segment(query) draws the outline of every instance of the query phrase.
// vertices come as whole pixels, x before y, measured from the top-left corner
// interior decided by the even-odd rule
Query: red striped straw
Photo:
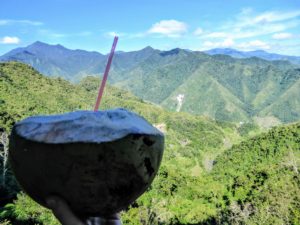
[[[101,86],[100,86],[96,102],[94,109],[94,111],[98,111],[99,106],[101,101],[104,90],[108,75],[111,65],[115,50],[118,41],[118,37],[116,36],[115,35],[114,39],[110,54],[109,53],[108,61],[106,67],[101,84]]]

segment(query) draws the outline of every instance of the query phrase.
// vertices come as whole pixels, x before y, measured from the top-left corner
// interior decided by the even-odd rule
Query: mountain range
[[[138,51],[128,52],[116,52],[109,78],[109,83],[130,91],[138,97],[162,106],[173,111],[184,111],[207,116],[215,119],[242,123],[253,120],[265,127],[276,124],[300,120],[300,66],[296,64],[294,58],[259,51],[249,52],[241,52],[230,49],[215,49],[207,52],[191,51],[177,48],[169,51],[162,51],[148,47]],[[15,49],[0,57],[0,61],[20,61],[31,65],[43,74],[50,76],[59,76],[69,80],[77,82],[87,75],[99,76],[103,73],[108,55],[80,50],[71,50],[59,45],[50,45],[40,42],[36,42],[27,47]],[[262,59],[263,57],[276,60]]]
[[[274,53],[270,53],[263,50],[247,51],[239,51],[234,49],[228,48],[217,48],[213,49],[205,51],[204,52],[211,55],[222,54],[231,56],[235,58],[243,58],[256,57],[261,58],[267,60],[285,60],[295,64],[300,64],[300,57],[298,56],[291,56],[278,54]]]

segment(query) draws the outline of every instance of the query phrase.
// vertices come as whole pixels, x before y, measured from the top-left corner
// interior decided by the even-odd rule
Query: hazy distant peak
[[[263,50],[253,50],[255,51],[250,51],[248,52],[257,53],[269,53]]]
[[[212,49],[205,51],[206,53],[213,54],[219,54],[234,53],[241,53],[240,51],[230,48],[216,48]]]
[[[53,45],[48,44],[43,42],[37,41],[24,48],[25,49],[29,51],[36,52],[48,53],[52,51],[58,51],[56,50],[63,51],[70,51],[70,50],[59,44]]]
[[[219,54],[228,55],[235,58],[244,58],[257,57],[262,59],[274,61],[275,60],[287,60],[295,64],[300,64],[300,57],[296,56],[290,56],[273,53],[270,53],[263,50],[243,51],[241,51],[229,48],[217,48],[213,49],[205,51],[204,52],[210,55],[215,55]]]
[[[49,45],[45,43],[40,41],[36,41],[31,44],[32,45]]]
[[[141,50],[153,50],[155,49],[150,46],[146,46],[146,47]]]
[[[186,50],[179,48],[175,48],[167,51],[164,51],[159,54],[162,56],[177,55],[178,55],[178,54],[187,52]]]
[[[48,46],[52,46],[48,44],[40,41],[37,41],[31,44],[32,45],[27,46],[27,48],[30,47],[37,47]]]
[[[56,43],[55,47],[60,48],[66,49],[63,45],[57,44]]]

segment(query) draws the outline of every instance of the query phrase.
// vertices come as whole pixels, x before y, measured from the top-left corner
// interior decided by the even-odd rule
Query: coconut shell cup
[[[164,145],[164,135],[140,116],[124,109],[111,110],[95,112],[87,111],[79,111],[61,115],[30,117],[16,124],[13,128],[11,136],[9,153],[11,165],[17,180],[25,192],[38,203],[46,207],[45,199],[49,196],[54,195],[64,198],[74,213],[81,217],[102,216],[104,217],[118,212],[124,209],[146,191],[152,182],[159,168],[163,153]]]

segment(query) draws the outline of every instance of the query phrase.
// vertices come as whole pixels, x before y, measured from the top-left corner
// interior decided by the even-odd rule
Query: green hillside
[[[166,134],[166,148],[161,167],[153,184],[149,190],[125,211],[121,214],[124,225],[199,224],[300,224],[300,178],[299,174],[300,152],[300,124],[296,123],[271,129],[269,132],[253,137],[259,130],[255,125],[248,123],[238,126],[225,122],[218,122],[205,117],[195,116],[185,113],[174,113],[165,111],[159,106],[147,103],[127,92],[108,85],[103,100],[102,108],[124,107],[142,115]],[[43,76],[30,67],[20,63],[12,62],[8,63],[0,63],[0,133],[9,132],[14,122],[31,115],[58,113],[81,109],[92,109],[100,80],[94,77],[88,77],[76,85],[61,79],[51,79]],[[13,178],[11,171],[7,171],[5,178],[0,177],[0,224],[38,224],[53,225],[58,223],[49,210],[41,207],[20,191]],[[211,94],[215,90],[222,91],[225,96],[229,90],[221,87],[216,79],[210,78],[204,81],[211,84]],[[229,93],[225,105],[229,108],[231,103],[243,104]],[[194,79],[204,79],[201,74],[195,73],[190,76],[192,85]],[[3,158],[1,155],[0,170],[1,175],[3,171]],[[0,145],[0,153],[3,153],[3,145]],[[285,94],[292,95],[296,92],[291,91]],[[297,87],[297,81],[290,90]],[[182,90],[187,87],[181,86]]]
[[[283,121],[287,118],[289,118],[289,121],[296,121],[300,116],[300,101],[299,97],[300,93],[300,79],[298,79],[292,84],[291,84],[290,88],[286,91],[273,103],[262,110],[259,114],[263,116],[273,115],[275,116]]]
[[[136,112],[142,115],[166,134],[166,147],[162,165],[165,171],[174,175],[164,180],[168,183],[175,179],[185,179],[186,176],[192,179],[202,176],[206,170],[210,170],[214,158],[232,144],[238,142],[242,136],[246,136],[258,131],[256,127],[238,127],[232,124],[224,122],[217,122],[210,119],[185,113],[173,113],[165,111],[159,106],[147,103],[129,93],[110,86],[107,86],[101,107],[103,109],[118,107],[123,107]],[[83,109],[92,109],[94,104],[100,80],[94,77],[88,77],[76,85],[70,83],[60,78],[54,79],[48,78],[36,72],[33,68],[23,64],[14,62],[0,64],[0,112],[1,116],[0,123],[1,132],[9,132],[13,124],[17,121],[31,115],[42,114],[51,114]],[[20,194],[15,204],[10,204],[3,208],[0,214],[1,220],[10,219],[14,222],[19,221],[24,221],[23,224],[32,224],[40,222],[44,224],[52,224],[54,220],[49,212],[35,204],[27,196]],[[7,198],[13,198],[15,193],[19,191],[14,182],[11,172],[9,170],[4,180],[1,176],[0,183],[5,181],[6,185],[0,187],[0,196]],[[124,214],[123,218],[136,218],[128,214]],[[1,156],[0,173],[2,174],[3,160]],[[174,169],[179,165],[180,168],[176,174]],[[0,151],[3,152],[3,146],[0,145]]]
[[[183,168],[176,166],[182,163],[181,159],[176,160],[178,164],[173,161],[165,163],[153,185],[152,189],[139,199],[126,215],[127,221],[131,224],[254,224],[300,224],[300,178],[299,174],[300,152],[300,122],[289,126],[274,128],[266,133],[243,142],[233,147],[217,157],[212,170],[197,177],[193,173],[189,174],[184,172]],[[146,216],[148,223],[141,223],[141,215]],[[132,217],[127,216],[129,215],[137,217],[134,223]]]
[[[123,107],[134,111],[142,115],[165,133],[166,137],[166,148],[161,167],[153,184],[149,190],[125,211],[121,214],[124,225],[199,224],[300,224],[300,179],[299,174],[300,152],[300,124],[298,123],[272,129],[268,132],[248,139],[259,131],[255,125],[246,123],[238,127],[226,122],[218,122],[207,118],[184,113],[174,113],[165,111],[161,107],[147,103],[127,92],[113,87],[108,86],[105,92],[102,108]],[[20,63],[0,63],[0,112],[1,116],[0,125],[2,132],[8,132],[14,122],[30,115],[58,113],[81,109],[92,109],[100,80],[94,77],[88,77],[76,85],[61,79],[51,79],[43,76],[30,67]],[[2,175],[0,181],[0,195],[2,199],[6,199],[6,205],[1,199],[0,220],[0,224],[42,224],[53,225],[58,223],[51,213],[34,202],[19,190],[10,171],[7,171],[4,181]],[[214,91],[219,85],[216,80],[208,79]],[[0,172],[3,173],[3,157],[1,157]],[[190,79],[197,79],[199,74],[192,74]],[[219,89],[226,94],[227,89]],[[4,147],[0,145],[1,153]]]
[[[178,102],[176,97],[181,94],[185,96],[182,106],[179,110],[195,114],[205,115],[220,120],[237,122],[242,121],[249,121],[256,117],[261,117],[272,116],[283,123],[296,121],[300,119],[299,102],[299,92],[295,85],[300,79],[300,72],[295,65],[282,61],[268,61],[258,58],[236,59],[223,55],[209,56],[199,52],[190,52],[179,49],[175,49],[167,52],[155,52],[145,60],[132,69],[122,74],[122,80],[117,81],[118,79],[110,81],[115,85],[131,91],[136,95],[146,100],[159,104],[168,109],[174,111],[177,109]],[[285,110],[291,113],[281,113]],[[118,72],[114,76],[119,77]],[[292,102],[289,97],[293,98]]]
[[[200,60],[193,54],[180,49],[175,49],[168,52],[156,52],[140,63],[130,71],[127,71],[126,76],[124,76],[124,80],[115,84],[121,88],[125,88],[143,99],[156,103],[161,103],[165,99],[173,92],[175,88],[184,83],[197,67]],[[119,76],[116,73],[115,76]]]
[[[9,62],[11,63],[0,63],[0,85],[1,107],[1,127],[9,130],[14,122],[31,115],[60,113],[77,110],[88,110],[93,108],[100,80],[94,77],[88,77],[80,82],[77,86],[59,78],[55,79],[46,78],[30,67],[20,63]],[[227,133],[233,136],[238,136],[235,126],[227,123],[222,123],[223,129],[217,122],[201,117],[193,116],[183,113],[171,113],[167,112],[160,107],[152,104],[146,103],[142,100],[125,91],[109,86],[105,91],[101,108],[103,109],[119,107],[123,107],[136,112],[142,115],[154,124],[161,124],[166,129],[170,129],[170,134],[181,135],[183,137],[177,137],[178,141],[182,139],[188,139],[200,134],[203,136],[203,146],[207,141],[209,146],[221,144]],[[193,126],[201,128],[202,130],[195,130],[185,124],[193,124]],[[204,128],[208,133],[201,133]],[[177,131],[182,128],[180,134]],[[195,138],[195,141],[201,142]]]
[[[226,207],[221,212],[221,222],[230,224],[240,222],[247,224],[300,224],[300,178],[299,174],[300,160],[300,123],[296,123],[288,126],[275,128],[266,133],[234,146],[216,159],[216,163],[211,175],[215,181],[221,183],[224,187],[222,199],[223,203]]]
[[[205,67],[207,67],[206,63],[197,70],[181,85],[165,100],[161,104],[162,106],[170,109],[174,112],[177,107],[176,97],[181,94],[185,95],[181,111],[185,111],[190,112],[194,114],[199,114],[214,118],[218,120],[233,121],[248,121],[249,119],[247,113],[244,109],[244,103],[227,89],[227,88],[223,86],[213,77],[209,73],[205,71]]]

